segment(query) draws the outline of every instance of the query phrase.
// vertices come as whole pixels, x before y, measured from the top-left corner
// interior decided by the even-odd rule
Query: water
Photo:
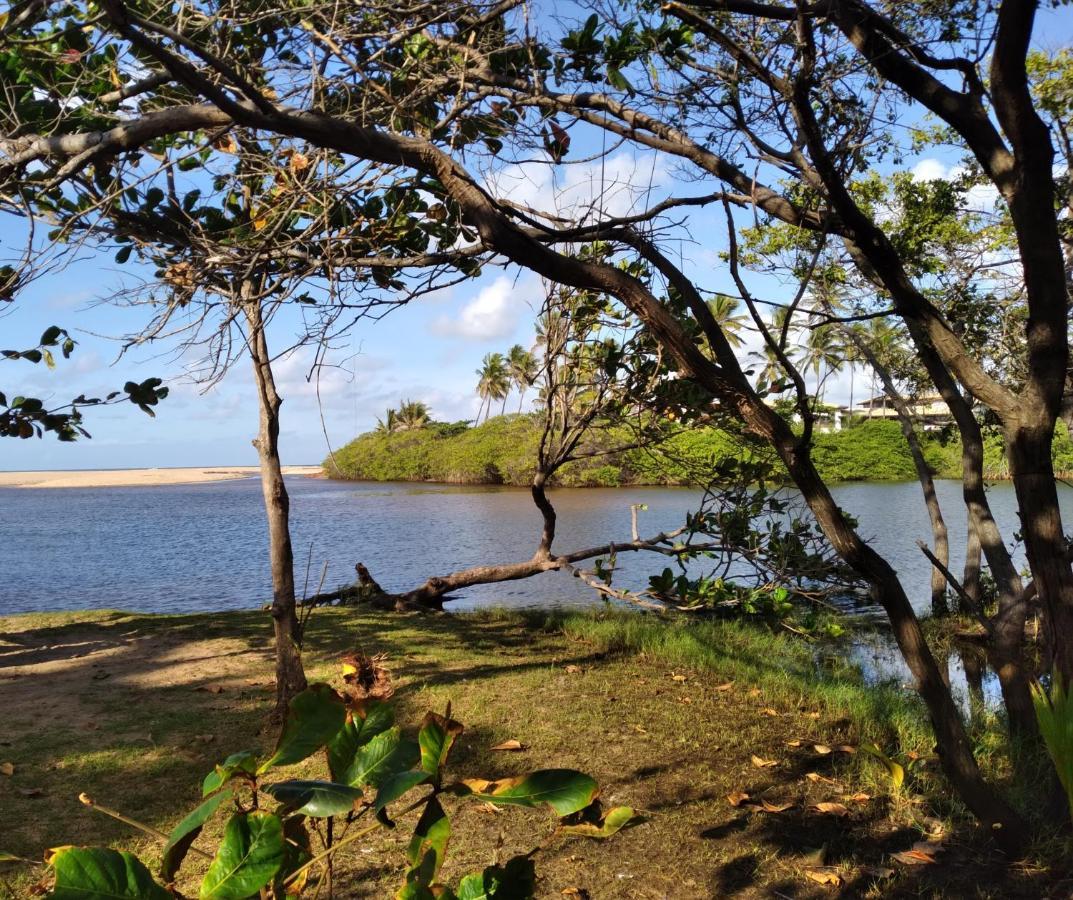
[[[259,480],[254,478],[200,485],[100,489],[0,490],[0,546],[3,556],[0,614],[99,608],[178,613],[256,607],[271,597],[266,531]],[[414,588],[428,577],[478,564],[522,560],[532,555],[541,522],[526,489],[334,482],[298,477],[289,479],[298,589],[302,588],[312,546],[308,593],[316,592],[323,563],[328,562],[325,590],[354,581],[354,563],[364,562],[386,591]],[[648,504],[639,517],[642,536],[679,527],[699,495],[684,488],[561,489],[551,495],[560,516],[556,548],[563,551],[630,539],[630,504]],[[836,500],[860,520],[860,530],[898,570],[913,603],[922,612],[928,609],[930,568],[915,542],[931,538],[928,521],[916,483],[854,483],[835,487]],[[593,591],[567,573],[547,573],[527,580],[475,587],[460,593],[449,608],[586,606],[597,602]],[[959,572],[963,563],[964,514],[958,482],[940,482],[937,487],[951,533],[951,570]],[[615,584],[639,588],[668,561],[648,554],[621,554]],[[853,655],[869,672],[907,677],[888,643],[854,645]],[[1006,538],[1018,527],[1012,487],[1005,483],[992,486],[989,499]],[[1073,490],[1061,488],[1065,520],[1073,522]],[[965,681],[956,660],[951,679]]]
[[[254,478],[200,485],[100,489],[0,490],[0,538],[4,576],[0,583],[0,614],[102,607],[155,612],[196,612],[257,606],[271,596],[266,533],[259,481]],[[363,561],[387,591],[411,589],[431,576],[482,563],[528,559],[535,545],[541,522],[526,489],[333,482],[298,477],[289,479],[298,585],[302,587],[310,545],[312,553],[309,593],[315,592],[323,563],[328,562],[326,590],[354,580],[353,564]],[[642,536],[680,526],[699,495],[683,488],[562,489],[551,494],[559,514],[558,550],[630,540],[630,504],[645,503],[649,510],[639,513]],[[835,487],[837,501],[860,520],[860,530],[896,567],[917,609],[927,610],[930,566],[915,543],[931,535],[916,483],[855,483]],[[474,587],[461,593],[452,610],[488,606],[577,606],[594,602],[593,592],[566,573],[549,573],[524,581]],[[938,491],[951,530],[952,570],[959,573],[963,560],[963,515],[958,482],[939,482]],[[616,583],[638,585],[667,562],[648,554],[621,554]],[[993,509],[1006,537],[1011,536],[1017,524],[1012,486],[998,483],[989,491]],[[1066,520],[1073,521],[1073,490],[1061,488]]]

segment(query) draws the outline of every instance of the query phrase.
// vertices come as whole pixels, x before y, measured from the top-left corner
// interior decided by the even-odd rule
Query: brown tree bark
[[[897,416],[902,433],[907,442],[928,513],[932,532],[932,542],[936,558],[945,566],[949,567],[949,542],[948,531],[936,493],[934,479],[926,461],[914,424],[911,410],[898,390],[888,368],[881,363],[870,346],[851,329],[843,329],[843,333],[852,340],[860,353],[879,376],[885,394],[891,401]],[[940,570],[933,566],[931,570],[931,609],[934,616],[949,614],[946,579]]]
[[[269,537],[269,551],[273,590],[272,612],[276,657],[276,704],[273,715],[274,722],[282,722],[290,700],[307,686],[300,650],[301,636],[297,612],[293,566],[293,554],[289,526],[289,497],[283,476],[279,454],[279,412],[282,400],[276,389],[265,333],[262,307],[259,299],[243,303],[243,309],[249,328],[248,342],[259,400],[259,433],[253,443],[258,452]]]

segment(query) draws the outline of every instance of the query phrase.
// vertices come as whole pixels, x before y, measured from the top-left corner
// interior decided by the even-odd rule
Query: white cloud
[[[486,176],[486,182],[494,194],[532,209],[570,217],[583,221],[612,216],[622,216],[638,212],[662,199],[663,189],[673,181],[662,156],[639,155],[624,150],[602,161],[596,160],[584,164],[555,166],[537,162],[527,162],[509,166]]]
[[[463,338],[468,340],[479,341],[502,339],[512,334],[518,325],[522,304],[518,302],[518,283],[504,275],[486,286],[455,315],[443,315],[432,321],[431,330],[436,334]]]
[[[935,158],[924,158],[915,164],[911,171],[915,181],[932,181],[950,179],[955,173],[955,167],[948,166]]]

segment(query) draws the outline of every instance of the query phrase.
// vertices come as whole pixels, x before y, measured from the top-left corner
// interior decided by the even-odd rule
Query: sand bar
[[[253,477],[259,473],[257,466],[222,466],[197,468],[163,468],[114,470],[0,472],[0,487],[31,488],[88,488],[173,485],[214,482]],[[321,466],[283,466],[284,475],[315,477],[322,475]]]

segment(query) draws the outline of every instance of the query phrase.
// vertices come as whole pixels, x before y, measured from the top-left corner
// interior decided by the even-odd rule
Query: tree
[[[486,421],[490,416],[491,404],[493,400],[505,400],[510,388],[510,376],[503,355],[499,353],[489,353],[483,358],[481,368],[476,371],[478,377],[477,394],[483,400],[477,416],[477,421],[479,425],[481,412],[486,410]]]
[[[845,362],[843,344],[839,341],[837,332],[832,326],[819,325],[810,327],[801,359],[806,366],[812,369],[816,382],[816,395],[817,403],[822,405],[824,388],[824,383],[828,375],[840,371]]]
[[[507,364],[512,383],[519,393],[519,400],[518,413],[522,411],[525,393],[535,383],[538,372],[538,363],[535,356],[520,345],[515,344],[510,349],[507,355]]]
[[[708,301],[708,307],[718,327],[722,330],[731,346],[736,349],[744,345],[744,340],[741,336],[741,332],[746,329],[747,317],[736,313],[741,303],[735,299],[726,294],[718,294]]]
[[[394,418],[394,423],[398,431],[416,430],[427,426],[430,421],[428,406],[420,401],[407,400],[402,402]]]
[[[594,14],[581,27],[542,42],[514,26],[513,4],[420,4],[401,13],[370,3],[371,20],[353,13],[342,22],[329,10],[230,10],[227,16],[193,22],[164,7],[145,14],[109,0],[98,17],[30,5],[3,25],[26,45],[49,46],[42,36],[58,29],[88,49],[98,37],[110,52],[80,55],[79,77],[50,57],[14,60],[24,86],[6,96],[0,184],[35,203],[56,203],[56,188],[116,159],[123,182],[130,156],[168,136],[183,135],[210,160],[214,151],[192,137],[241,127],[307,143],[345,157],[422,174],[422,191],[439,199],[438,221],[456,222],[475,254],[496,255],[569,287],[613,297],[638,318],[668,361],[697,389],[697,407],[717,404],[775,450],[830,542],[882,604],[931,717],[944,770],[970,810],[1012,844],[1023,832],[1017,816],[982,778],[952,698],[894,568],[857,534],[811,463],[812,415],[803,378],[759,313],[738,266],[734,207],[744,207],[761,227],[777,220],[810,236],[818,253],[837,243],[903,323],[927,375],[958,418],[961,388],[992,412],[1002,429],[1019,506],[1030,569],[1043,604],[1049,648],[1061,680],[1073,677],[1073,571],[1065,546],[1050,449],[1068,371],[1066,264],[1056,201],[1067,196],[1055,181],[1053,133],[1061,130],[1050,108],[1033,100],[1026,57],[1038,3],[1022,0],[949,6],[910,1],[890,7],[854,0],[811,6],[731,0],[657,4],[642,0],[625,4],[622,23]],[[993,372],[958,334],[912,267],[912,251],[893,234],[866,192],[872,168],[893,151],[911,151],[885,122],[926,114],[937,118],[944,138],[966,153],[973,170],[998,191],[1016,248],[1026,327],[1018,365]],[[559,165],[570,149],[561,138],[548,150],[544,125],[558,115],[668,159],[721,186],[704,197],[682,191],[630,216],[606,214],[600,204],[570,219],[520,208],[466,168],[483,150],[496,155],[507,142]],[[728,225],[728,264],[751,318],[791,381],[802,428],[794,430],[750,382],[695,282],[666,248],[674,227],[660,216],[708,204],[720,205]],[[117,66],[141,79],[121,89],[148,102],[117,115],[101,98],[114,92],[109,75]],[[1021,640],[1024,602],[1005,606],[993,631]],[[661,293],[620,263],[642,260],[668,288]],[[812,276],[807,266],[798,273],[798,304]],[[961,22],[972,21],[981,41],[962,39]],[[613,253],[578,254],[577,246],[611,246]],[[989,48],[987,88],[977,47]]]

